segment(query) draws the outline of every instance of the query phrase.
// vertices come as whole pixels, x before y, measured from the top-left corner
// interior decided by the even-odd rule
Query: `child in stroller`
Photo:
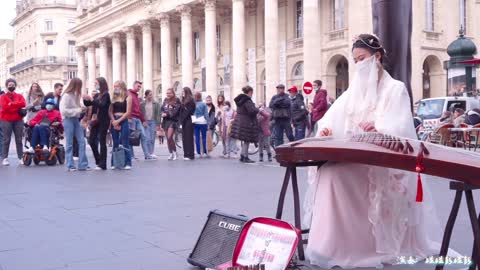
[[[55,100],[51,98],[46,101],[45,109],[40,111],[26,126],[25,146],[27,149],[24,154],[24,165],[29,166],[33,160],[37,166],[41,161],[45,161],[47,165],[52,166],[58,162],[63,165],[65,158],[65,152],[64,148],[60,143],[62,136],[63,130],[61,114],[58,110],[55,110]],[[30,147],[27,147],[27,142],[30,142]]]

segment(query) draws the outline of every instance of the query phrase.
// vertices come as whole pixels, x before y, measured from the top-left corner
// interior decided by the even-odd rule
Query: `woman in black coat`
[[[248,156],[248,149],[250,143],[258,143],[258,135],[259,125],[257,119],[257,115],[260,110],[256,107],[251,98],[253,94],[253,88],[249,86],[246,86],[241,89],[243,93],[237,96],[234,100],[236,104],[237,108],[237,113],[234,120],[231,130],[230,136],[243,142],[240,161],[246,163],[255,163]]]
[[[180,122],[182,126],[182,142],[184,153],[184,160],[194,160],[194,130],[191,116],[194,114],[196,107],[191,89],[188,87],[184,87],[183,90],[181,110],[180,118]]]

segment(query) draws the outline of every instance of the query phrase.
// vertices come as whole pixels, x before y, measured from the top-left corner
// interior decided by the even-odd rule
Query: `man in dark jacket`
[[[308,117],[308,111],[305,106],[304,99],[302,95],[298,93],[298,89],[295,85],[288,90],[290,95],[291,101],[291,116],[292,124],[294,128],[294,135],[295,141],[300,140],[305,138],[306,129],[307,125]]]
[[[274,145],[275,147],[283,144],[283,137],[285,132],[289,141],[294,141],[294,137],[292,132],[291,121],[291,101],[289,97],[285,92],[285,87],[282,83],[276,87],[277,89],[277,95],[273,96],[270,102],[269,107],[272,111],[273,127],[273,131]]]

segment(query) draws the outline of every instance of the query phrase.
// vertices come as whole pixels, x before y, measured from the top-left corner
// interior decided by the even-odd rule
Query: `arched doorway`
[[[291,78],[292,78],[291,83],[292,85],[286,86],[289,87],[294,85],[301,89],[303,84],[304,78],[304,63],[305,62],[301,61],[299,62],[298,62],[293,66]]]
[[[442,87],[444,82],[443,78],[444,74],[441,62],[439,58],[433,55],[427,56],[423,63],[422,72],[422,98],[426,98],[442,96],[446,95],[445,88],[446,87]]]
[[[334,93],[335,98],[337,98],[343,94],[348,88],[349,84],[349,70],[348,72],[349,67],[348,60],[342,55],[336,55],[331,58],[327,67],[327,78],[326,87],[330,94]],[[330,90],[335,88],[335,91]]]

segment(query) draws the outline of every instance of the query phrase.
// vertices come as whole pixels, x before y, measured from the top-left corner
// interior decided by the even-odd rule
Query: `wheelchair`
[[[49,150],[45,151],[40,145],[34,146],[34,153],[24,152],[23,157],[23,162],[25,166],[30,166],[32,163],[32,160],[35,165],[39,165],[42,162],[49,166],[53,166],[57,164],[57,161],[60,165],[65,163],[65,147],[60,143],[63,138],[63,131],[60,126],[54,125],[53,124],[49,126],[48,142],[48,146]],[[33,128],[27,124],[25,125],[24,136],[25,136],[24,147],[28,149],[31,142],[33,132]]]

